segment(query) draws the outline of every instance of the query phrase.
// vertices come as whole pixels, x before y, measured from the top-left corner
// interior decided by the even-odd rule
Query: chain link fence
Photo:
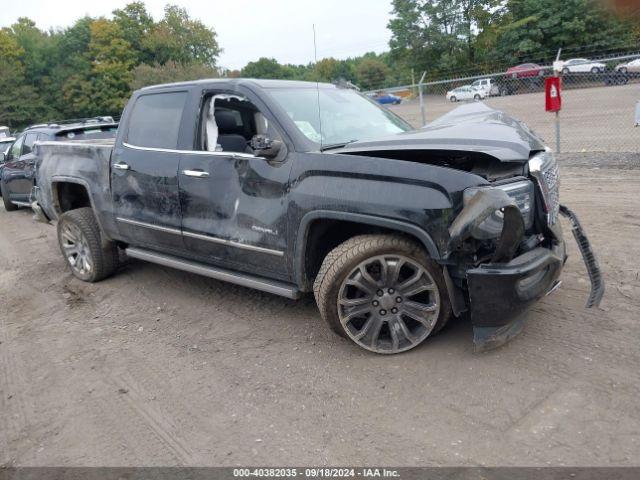
[[[402,103],[388,107],[417,127],[429,122],[459,106],[463,102],[484,101],[488,106],[504,112],[524,122],[545,140],[550,147],[563,152],[640,152],[640,128],[636,128],[637,123],[636,113],[640,100],[640,54],[590,60],[578,59],[563,62],[559,74],[562,78],[562,110],[558,115],[545,111],[545,78],[554,75],[553,67],[528,64],[499,73],[434,81],[385,89],[384,92],[402,97]],[[375,96],[382,92],[368,92]],[[559,144],[555,140],[559,132]]]

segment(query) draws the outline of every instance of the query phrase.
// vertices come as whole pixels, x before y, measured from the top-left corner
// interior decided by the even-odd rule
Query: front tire
[[[455,96],[451,96],[450,99],[451,102],[454,103],[458,100],[457,99]]]
[[[118,265],[118,252],[116,244],[110,241],[103,240],[98,223],[91,208],[80,208],[66,212],[60,216],[57,226],[58,241],[62,253],[74,276],[85,282],[98,282],[114,273]]]
[[[475,95],[474,96],[474,101],[479,101],[481,100],[481,96],[477,94]]]
[[[9,193],[7,188],[5,182],[0,180],[0,191],[2,195],[3,204],[6,211],[13,211],[18,210],[19,207],[11,202],[9,198]]]
[[[422,246],[402,236],[396,235],[361,235],[352,238],[338,246],[326,256],[314,283],[314,294],[322,317],[333,331],[351,340],[362,348],[381,354],[393,354],[409,350],[421,344],[425,339],[441,330],[451,316],[451,307],[441,267],[428,257]]]

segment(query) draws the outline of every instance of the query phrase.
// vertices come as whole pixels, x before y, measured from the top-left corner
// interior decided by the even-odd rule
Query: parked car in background
[[[5,136],[0,136],[0,153],[4,153],[6,154],[11,146],[11,144],[15,141],[15,137]]]
[[[80,119],[63,122],[34,125],[24,130],[14,141],[6,153],[0,153],[0,163],[5,162],[0,172],[0,191],[6,211],[16,210],[20,206],[30,206],[31,194],[35,179],[35,157],[33,149],[35,143],[41,141],[50,141],[114,139],[118,124],[110,117],[98,117],[87,119]]]
[[[371,97],[380,104],[392,104],[396,105],[401,103],[403,97],[401,97],[384,92],[380,92]]]
[[[9,137],[10,135],[10,131],[9,127],[5,126],[0,126],[0,139],[4,137]]]
[[[601,73],[605,71],[606,67],[604,63],[592,61],[588,59],[582,58],[576,58],[567,60],[563,63],[562,74],[577,73]]]
[[[447,100],[454,102],[468,100],[472,100],[479,101],[487,96],[483,91],[476,88],[470,85],[459,87],[447,92],[446,95]]]
[[[511,67],[506,71],[506,75],[515,78],[541,77],[545,75],[547,67],[542,66],[535,63],[526,63]]]
[[[496,79],[490,78],[483,79],[479,79],[474,81],[471,85],[474,88],[483,92],[484,96],[486,97],[488,96],[499,95],[500,92],[495,80]]]
[[[625,73],[640,73],[640,58],[639,58],[626,62],[627,63],[622,63],[616,66],[615,69],[616,72]]]

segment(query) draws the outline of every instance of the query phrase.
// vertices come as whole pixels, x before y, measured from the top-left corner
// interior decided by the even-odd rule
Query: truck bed
[[[36,182],[35,197],[31,199],[37,201],[49,219],[56,220],[60,212],[56,193],[57,183],[66,182],[81,185],[86,188],[94,207],[101,211],[109,208],[110,192],[110,159],[116,139],[94,139],[86,140],[51,141],[36,143]]]

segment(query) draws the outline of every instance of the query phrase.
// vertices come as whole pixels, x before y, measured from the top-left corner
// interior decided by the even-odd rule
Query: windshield
[[[296,88],[292,89],[277,89],[271,90],[272,95],[293,121],[299,130],[309,139],[324,146],[338,145],[360,140],[366,140],[412,130],[411,126],[399,117],[353,90],[326,88]],[[318,115],[318,105],[320,105],[321,116]]]

